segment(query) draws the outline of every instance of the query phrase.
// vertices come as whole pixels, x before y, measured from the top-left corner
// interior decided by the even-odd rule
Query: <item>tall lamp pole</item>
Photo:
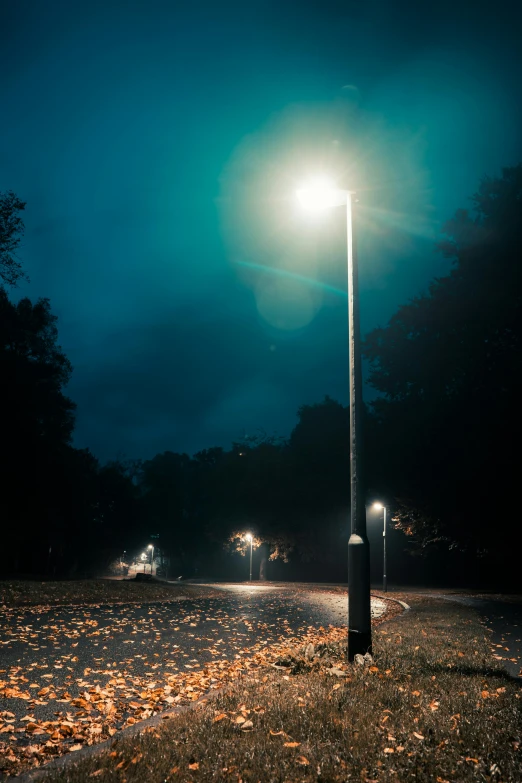
[[[249,580],[252,581],[252,556],[253,542],[253,538],[252,534],[248,533],[245,537],[248,542],[249,540],[250,544],[250,575]]]
[[[372,651],[370,596],[370,567],[369,544],[366,532],[366,515],[361,448],[362,444],[362,388],[357,257],[355,244],[353,212],[354,192],[337,189],[333,183],[319,181],[297,192],[297,196],[304,207],[319,212],[334,206],[346,205],[347,240],[348,302],[350,413],[350,468],[351,490],[351,533],[348,544],[348,659],[353,660],[356,654],[364,654]]]
[[[150,544],[149,543],[148,549],[152,550],[151,551],[151,559],[150,563],[151,575],[152,577],[153,569],[154,549],[154,545]]]
[[[386,534],[386,505],[379,503],[375,503],[374,508],[378,510],[383,509],[383,592],[387,592],[387,549],[386,545],[387,541]]]

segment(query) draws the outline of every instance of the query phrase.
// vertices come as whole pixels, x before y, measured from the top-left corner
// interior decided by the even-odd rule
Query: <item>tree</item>
[[[485,178],[473,198],[473,213],[460,209],[445,226],[445,237],[437,248],[454,263],[451,274],[433,281],[427,293],[400,307],[386,327],[373,330],[366,338],[364,351],[372,366],[370,383],[383,395],[374,402],[371,450],[372,481],[396,499],[399,524],[423,546],[438,542],[480,553],[500,551],[500,539],[491,533],[496,525],[505,524],[513,512],[510,488],[517,485],[521,461],[514,446],[520,434],[519,390],[522,382],[522,266],[519,259],[522,236],[522,165],[504,170],[500,178]],[[520,539],[520,525],[510,533]]]
[[[4,380],[0,394],[5,411],[9,412],[12,433],[16,432],[17,440],[23,434],[30,439],[70,442],[74,425],[75,404],[62,392],[69,380],[72,370],[71,365],[57,341],[58,334],[56,324],[57,318],[51,313],[49,299],[39,299],[34,305],[26,296],[16,304],[10,302],[4,289],[0,289],[0,375]]]
[[[195,462],[188,455],[167,451],[143,463],[139,482],[147,528],[143,535],[159,534],[159,548],[169,553],[172,562],[179,562],[185,573],[193,571],[196,557],[201,545],[202,532],[198,519],[198,502],[195,490]]]
[[[215,540],[224,542],[229,550],[249,556],[249,547],[244,534],[250,532],[254,537],[254,549],[258,549],[259,579],[266,579],[269,561],[280,560],[288,563],[294,553],[303,561],[327,561],[338,556],[340,541],[348,526],[347,514],[350,502],[348,433],[349,429],[349,410],[327,396],[322,403],[301,407],[298,412],[299,421],[288,442],[263,435],[251,437],[233,445],[229,452],[221,452],[211,469],[207,469],[205,482],[207,503],[205,512],[209,535]]]
[[[63,455],[68,451],[73,431],[75,405],[64,393],[63,389],[70,377],[71,365],[57,342],[56,316],[51,314],[49,300],[41,299],[33,305],[27,297],[14,304],[10,302],[4,289],[0,288],[0,403],[5,422],[0,449],[0,467],[4,484],[0,500],[5,526],[13,540],[31,540],[35,554],[35,562],[41,564],[43,560],[42,548],[47,550],[50,530],[56,522],[56,505],[59,501],[57,491],[53,494],[53,487],[57,487],[59,472],[64,465]],[[19,561],[20,549],[14,546],[11,550]]]
[[[24,225],[20,214],[25,208],[26,204],[19,199],[13,191],[0,192],[0,278],[5,285],[16,286],[19,280],[28,278],[15,255],[24,232]]]

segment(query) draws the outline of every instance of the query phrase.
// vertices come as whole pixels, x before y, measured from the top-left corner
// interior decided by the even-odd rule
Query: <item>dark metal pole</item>
[[[347,241],[348,287],[349,350],[350,382],[350,464],[351,486],[351,533],[348,546],[348,659],[353,660],[356,654],[372,653],[370,597],[370,571],[369,544],[366,532],[365,492],[362,469],[362,377],[360,343],[360,333],[357,260],[354,233],[352,204],[355,194],[348,192],[347,197]]]
[[[383,591],[387,593],[387,553],[386,544],[387,540],[386,535],[386,507],[384,504],[383,509],[384,518],[383,516],[383,541],[384,545],[383,552]]]

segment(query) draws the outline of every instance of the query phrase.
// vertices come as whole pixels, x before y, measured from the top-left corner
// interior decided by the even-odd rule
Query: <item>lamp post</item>
[[[154,549],[154,545],[150,544],[148,546],[149,551],[150,549],[151,551],[151,558],[150,562],[151,576],[152,576],[153,569]]]
[[[387,593],[387,564],[386,533],[386,506],[378,502],[373,504],[376,510],[383,510],[383,591]]]
[[[321,179],[296,192],[302,206],[311,211],[323,211],[332,207],[346,205],[348,294],[350,419],[350,469],[351,491],[351,533],[348,545],[348,659],[353,660],[356,654],[371,653],[370,569],[369,544],[366,532],[366,514],[361,456],[362,436],[362,389],[357,258],[354,234],[353,207],[356,193],[337,188],[333,183]]]
[[[245,539],[250,542],[250,575],[249,580],[252,581],[252,554],[253,542],[253,538],[252,534],[248,533],[245,535]]]

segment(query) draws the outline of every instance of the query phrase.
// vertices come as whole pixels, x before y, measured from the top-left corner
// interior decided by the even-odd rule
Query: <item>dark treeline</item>
[[[256,577],[345,579],[349,513],[349,410],[331,398],[299,409],[297,425],[286,440],[258,434],[226,448],[209,448],[192,456],[168,451],[148,460],[120,460],[101,465],[89,450],[72,447],[75,406],[64,392],[72,369],[57,341],[56,319],[47,300],[12,302],[6,290],[25,275],[15,254],[23,232],[23,203],[11,192],[0,194],[0,374],[4,423],[0,453],[2,484],[0,503],[4,548],[2,574],[66,577],[103,573],[126,551],[134,556],[152,539],[183,576],[245,576],[245,560],[233,554],[246,554],[245,531],[254,533]],[[522,166],[504,170],[501,178],[483,179],[470,211],[461,210],[446,224],[439,250],[454,262],[450,275],[434,280],[425,294],[400,307],[386,326],[367,334],[363,349],[371,368],[370,383],[380,394],[366,411],[366,467],[369,503],[376,498],[389,504],[393,519],[391,579],[398,582],[418,578],[489,585],[515,579],[522,538],[518,498],[522,342],[521,232],[522,228]],[[380,570],[375,558],[374,579]]]

